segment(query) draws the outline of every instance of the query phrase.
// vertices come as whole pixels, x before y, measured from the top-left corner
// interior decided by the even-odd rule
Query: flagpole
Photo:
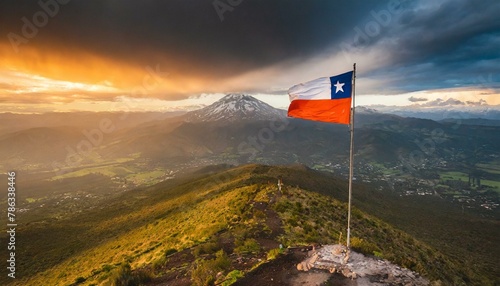
[[[352,185],[353,173],[353,166],[354,156],[353,152],[354,146],[354,126],[355,104],[355,90],[356,68],[356,63],[354,63],[353,66],[352,90],[352,102],[351,111],[350,134],[350,145],[349,176],[348,199],[348,214],[347,237],[347,248],[350,249],[350,232],[351,210]]]

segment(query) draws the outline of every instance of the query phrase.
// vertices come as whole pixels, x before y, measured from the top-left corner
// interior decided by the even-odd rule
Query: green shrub
[[[244,277],[244,273],[242,271],[238,270],[234,270],[232,271],[226,275],[226,280],[220,285],[225,286],[229,286],[233,284],[240,278]]]
[[[74,285],[75,283],[75,285],[80,284],[86,281],[86,280],[85,278],[80,276],[81,277],[76,278]]]
[[[283,253],[283,249],[277,248],[275,249],[271,249],[267,254],[267,260],[271,260],[276,259],[279,255]]]
[[[244,254],[258,253],[260,250],[260,246],[256,240],[252,238],[248,238],[250,239],[246,239],[242,245],[237,246],[234,250],[235,253],[239,255]]]
[[[101,269],[103,270],[101,271],[107,272],[111,271],[113,268],[113,266],[108,264],[103,264],[105,265],[102,265]]]
[[[228,270],[231,265],[231,261],[227,255],[223,250],[219,250],[216,254],[215,262],[215,266],[221,270]]]
[[[287,223],[293,227],[297,227],[298,225],[297,219],[294,217],[290,218],[287,221]]]
[[[301,202],[297,201],[295,203],[296,210],[299,212],[303,211],[302,210],[302,206],[303,207]]]
[[[267,217],[267,215],[262,211],[257,209],[257,210],[254,211],[254,216],[257,220],[264,221]]]
[[[376,252],[380,253],[380,249],[374,244],[357,237],[352,237],[351,240],[351,248],[356,251],[366,255],[372,255]]]
[[[197,257],[204,254],[212,254],[216,252],[216,251],[220,249],[219,245],[215,242],[206,242],[208,243],[204,243],[197,246],[193,249],[193,254],[196,258]]]
[[[383,259],[384,258],[382,252],[377,251],[373,251],[373,255],[379,258]]]
[[[158,270],[165,266],[168,260],[166,256],[161,256],[161,257],[155,260],[152,265],[153,269]]]
[[[173,248],[169,249],[166,250],[164,255],[167,256],[168,256],[177,252],[177,249]]]
[[[288,201],[280,201],[274,207],[277,212],[282,213],[286,212],[287,210],[292,208],[293,207],[291,203]]]
[[[126,263],[120,266],[113,274],[111,277],[112,285],[117,286],[138,286],[151,281],[151,275],[145,270],[140,270],[132,272],[130,265]]]
[[[208,260],[198,260],[196,263],[196,268],[192,272],[192,280],[193,284],[197,286],[212,285],[215,283],[217,273],[223,271],[227,271],[231,265],[231,261],[223,250],[221,250],[216,253],[216,258]]]
[[[192,272],[192,281],[195,286],[213,285],[215,281],[215,278],[217,271],[214,266],[214,264],[212,260],[201,260],[196,263],[196,267]]]

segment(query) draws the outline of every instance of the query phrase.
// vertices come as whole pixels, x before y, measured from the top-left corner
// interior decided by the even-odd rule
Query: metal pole
[[[356,63],[354,63],[353,66],[352,92],[351,120],[350,125],[350,156],[349,177],[349,181],[348,204],[348,215],[347,238],[347,248],[350,249],[350,232],[351,210],[352,185],[353,173],[353,166],[354,156],[353,152],[354,146],[354,126],[355,104],[355,90],[356,68]]]

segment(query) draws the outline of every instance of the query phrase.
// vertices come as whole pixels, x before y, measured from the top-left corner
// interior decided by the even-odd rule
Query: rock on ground
[[[345,277],[350,278],[356,281],[354,285],[412,285],[419,286],[430,285],[429,281],[417,273],[393,264],[388,261],[365,256],[365,255],[352,251],[348,251],[343,245],[326,245],[311,252],[308,257],[297,265],[297,269],[301,271],[308,271],[312,269],[320,269],[327,270],[331,273],[339,273]]]

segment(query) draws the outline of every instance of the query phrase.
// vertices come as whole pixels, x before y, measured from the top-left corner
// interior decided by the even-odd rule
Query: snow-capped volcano
[[[191,122],[204,121],[227,121],[229,122],[241,120],[271,120],[285,116],[285,111],[277,109],[249,95],[239,94],[228,94],[223,98],[208,106],[201,109],[186,113],[186,120]]]

